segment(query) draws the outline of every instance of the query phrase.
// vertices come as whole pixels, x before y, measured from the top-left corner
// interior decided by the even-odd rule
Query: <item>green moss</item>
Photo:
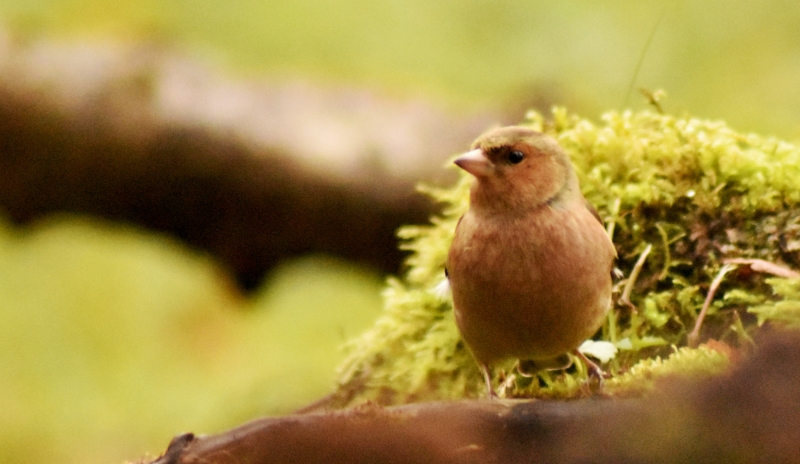
[[[768,321],[778,321],[789,327],[796,328],[800,328],[800,280],[796,279],[782,278],[773,278],[765,280],[772,287],[773,293],[777,299],[772,299],[768,300],[763,304],[757,305],[749,308],[749,312],[757,316],[759,326]]]
[[[615,285],[617,301],[626,286],[630,286],[630,305],[617,302],[597,338],[613,342],[621,351],[606,367],[612,375],[609,392],[644,391],[658,372],[719,372],[724,355],[682,347],[665,362],[658,361],[686,344],[711,282],[728,258],[756,258],[792,268],[800,265],[800,207],[800,148],[777,139],[737,133],[721,122],[643,112],[605,113],[598,124],[556,108],[549,119],[532,111],[523,124],[555,136],[570,155],[580,177],[583,193],[605,219],[619,254],[618,266],[626,276]],[[408,273],[400,280],[391,279],[385,294],[385,312],[372,329],[350,343],[350,355],[342,367],[337,394],[341,405],[367,399],[387,403],[481,395],[483,388],[478,370],[457,332],[449,299],[437,296],[434,289],[442,279],[447,252],[457,220],[468,206],[469,176],[464,174],[453,189],[423,189],[443,204],[442,212],[427,225],[405,227],[398,233],[411,253]],[[720,339],[733,346],[749,346],[752,332],[767,321],[800,327],[800,290],[796,280],[770,277],[743,267],[726,275],[709,308],[699,339]],[[584,368],[579,364],[568,372],[548,373],[532,380],[513,375],[513,365],[499,366],[494,371],[507,396],[572,397],[586,394]],[[628,276],[649,245],[648,253],[637,278],[629,285]]]
[[[721,373],[727,368],[730,362],[726,354],[705,346],[693,349],[685,346],[677,350],[667,358],[663,360],[659,357],[644,359],[631,367],[629,371],[616,376],[608,381],[604,387],[604,394],[616,396],[630,396],[645,393],[651,390],[658,379],[677,375],[685,377],[694,376],[704,376]]]

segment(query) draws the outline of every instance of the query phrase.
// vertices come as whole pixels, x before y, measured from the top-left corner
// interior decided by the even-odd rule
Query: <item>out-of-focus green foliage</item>
[[[800,137],[800,68],[798,60],[800,2],[778,0],[729,0],[636,2],[628,0],[555,2],[520,0],[476,1],[303,0],[291,1],[267,0],[135,0],[114,3],[102,0],[0,0],[0,20],[23,32],[66,38],[142,39],[164,43],[210,57],[232,69],[252,74],[305,78],[328,84],[334,81],[412,96],[425,95],[468,106],[510,104],[521,111],[533,104],[543,109],[557,102],[588,115],[636,104],[636,88],[667,88],[672,96],[670,109],[713,118],[723,117],[734,126],[795,139]]]
[[[251,300],[241,299],[212,262],[164,239],[127,228],[72,218],[56,218],[22,230],[0,220],[0,463],[116,463],[165,449],[170,437],[186,431],[217,432],[262,415],[287,413],[329,392],[336,364],[343,358],[342,343],[365,329],[380,310],[380,279],[330,259],[314,258],[288,264],[276,270],[263,290]]]
[[[780,140],[739,133],[720,122],[663,115],[648,111],[603,114],[599,125],[556,108],[549,120],[532,111],[524,124],[554,136],[570,155],[578,173],[584,193],[610,227],[619,255],[618,264],[628,278],[638,258],[649,245],[652,250],[631,287],[630,306],[617,301],[599,337],[615,345],[621,351],[608,367],[615,378],[610,382],[612,394],[644,390],[655,374],[694,372],[717,373],[726,361],[704,348],[697,352],[684,347],[662,364],[650,358],[669,356],[676,346],[685,346],[712,281],[729,258],[747,258],[800,266],[800,217],[800,148]],[[389,403],[476,395],[484,389],[480,373],[456,331],[450,300],[436,295],[435,287],[443,278],[444,263],[456,223],[467,207],[470,176],[464,174],[453,189],[427,189],[445,208],[428,226],[408,226],[399,232],[413,254],[409,259],[410,270],[402,280],[391,280],[385,294],[385,314],[370,331],[352,343],[352,353],[341,369],[339,399],[344,404],[366,399]],[[800,326],[800,283],[798,279],[770,278],[746,268],[728,275],[711,305],[702,336],[747,346],[756,327],[767,320],[792,326]],[[587,393],[582,386],[586,374],[581,365],[566,373],[545,373],[536,381],[513,377],[511,364],[494,370],[508,396],[573,397]],[[629,279],[615,285],[618,299]]]

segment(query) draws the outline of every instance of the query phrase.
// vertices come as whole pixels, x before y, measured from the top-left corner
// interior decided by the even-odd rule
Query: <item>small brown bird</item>
[[[470,208],[459,221],[447,260],[446,270],[452,291],[456,321],[463,338],[482,370],[490,398],[496,396],[491,383],[490,366],[498,361],[517,358],[527,372],[548,368],[563,368],[569,365],[569,351],[578,354],[576,348],[598,330],[610,306],[612,285],[611,274],[616,251],[597,213],[581,194],[576,174],[567,155],[553,138],[523,127],[510,126],[492,130],[480,136],[472,145],[472,150],[456,159],[454,163],[477,178],[470,191]],[[600,369],[590,362],[590,369]]]

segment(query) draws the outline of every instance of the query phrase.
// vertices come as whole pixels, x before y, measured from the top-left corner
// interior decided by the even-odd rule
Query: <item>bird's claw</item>
[[[594,379],[596,380],[598,389],[603,387],[605,378],[610,376],[597,364],[588,358],[587,356],[576,349],[574,352],[584,363],[586,365],[590,383]]]

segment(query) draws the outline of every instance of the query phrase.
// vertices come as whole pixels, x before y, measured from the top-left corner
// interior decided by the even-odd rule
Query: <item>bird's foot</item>
[[[587,356],[576,349],[573,353],[581,359],[584,363],[586,365],[589,377],[589,381],[596,380],[598,388],[602,388],[604,383],[604,379],[608,376],[606,372],[597,364],[588,358]]]

